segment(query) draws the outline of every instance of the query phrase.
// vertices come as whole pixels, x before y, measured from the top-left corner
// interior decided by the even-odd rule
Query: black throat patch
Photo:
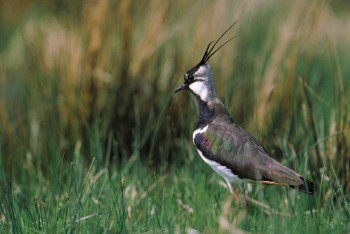
[[[196,96],[196,97],[198,100],[199,116],[198,123],[198,127],[201,127],[206,125],[214,120],[215,116],[215,110],[210,108],[208,105],[208,103],[202,100],[201,99],[200,97]]]

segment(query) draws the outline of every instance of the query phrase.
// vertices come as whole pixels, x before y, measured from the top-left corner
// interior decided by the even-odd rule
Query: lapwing
[[[231,185],[235,183],[241,185],[244,180],[257,181],[265,184],[269,184],[287,186],[305,193],[312,194],[316,191],[314,183],[306,179],[301,175],[273,159],[260,143],[251,135],[236,123],[230,115],[222,102],[216,95],[211,67],[207,62],[217,51],[234,38],[234,36],[217,48],[215,48],[220,40],[233,26],[233,24],[216,40],[209,43],[202,58],[199,63],[187,71],[184,76],[184,83],[174,90],[175,93],[182,90],[188,90],[194,95],[198,105],[198,121],[197,126],[193,133],[193,142],[200,157],[216,172],[224,178],[229,188],[238,201],[238,195],[233,189]],[[246,205],[246,198],[243,190]]]

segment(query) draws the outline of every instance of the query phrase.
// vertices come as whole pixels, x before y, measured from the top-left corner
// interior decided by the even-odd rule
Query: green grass
[[[25,232],[46,233],[58,232],[93,233],[111,233],[170,232],[183,232],[193,229],[206,233],[229,232],[239,229],[250,232],[269,233],[345,233],[349,231],[348,217],[349,211],[345,204],[341,205],[344,201],[334,202],[335,194],[329,194],[328,201],[324,203],[320,200],[322,192],[312,196],[297,193],[286,188],[266,187],[259,185],[253,185],[252,191],[247,190],[248,197],[261,204],[250,202],[248,209],[238,207],[219,176],[215,175],[205,164],[194,161],[181,167],[164,168],[155,173],[150,173],[149,169],[143,167],[142,163],[134,157],[119,167],[113,166],[108,168],[100,165],[94,159],[88,167],[82,166],[81,155],[76,155],[76,161],[70,164],[58,162],[52,175],[44,179],[38,175],[35,166],[28,168],[31,173],[32,178],[23,178],[22,182],[13,184],[12,189],[3,187],[1,231],[17,233]],[[236,225],[232,224],[235,219]]]
[[[174,2],[153,0],[143,3],[136,1],[99,1],[72,4],[69,0],[45,2],[33,0],[3,3],[0,12],[0,229],[3,233],[179,233],[196,231],[206,233],[350,233],[350,181],[350,127],[349,108],[350,88],[349,48],[350,34],[348,30],[349,13],[340,0],[329,3],[314,1],[281,2],[277,1],[201,1],[194,3],[183,0]],[[238,36],[211,58],[217,94],[223,101],[236,121],[261,141],[274,158],[316,182],[319,191],[312,197],[286,188],[254,184],[244,186],[250,201],[247,209],[237,206],[221,178],[206,165],[195,152],[191,139],[196,122],[196,108],[190,94],[182,93],[174,95],[172,91],[182,80],[184,72],[198,62],[206,46],[237,19],[233,34]]]

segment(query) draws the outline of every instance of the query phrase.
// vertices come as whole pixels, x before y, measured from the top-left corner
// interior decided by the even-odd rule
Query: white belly
[[[237,175],[233,174],[231,170],[225,166],[221,165],[218,163],[214,161],[205,158],[201,151],[197,149],[198,154],[199,154],[204,161],[215,171],[224,178],[227,183],[229,184],[233,183],[237,183],[241,182],[241,180]]]

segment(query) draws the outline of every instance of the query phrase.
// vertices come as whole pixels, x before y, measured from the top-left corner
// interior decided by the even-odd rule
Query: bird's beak
[[[174,90],[174,94],[175,93],[182,90],[188,89],[188,84],[184,83],[182,84]]]

